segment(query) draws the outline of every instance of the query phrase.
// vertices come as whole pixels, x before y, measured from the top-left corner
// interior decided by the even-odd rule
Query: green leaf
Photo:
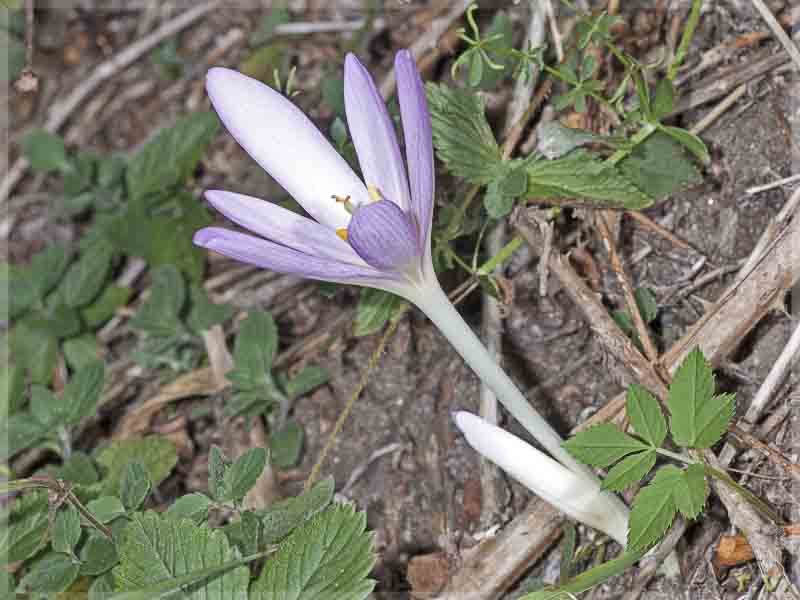
[[[584,146],[598,140],[603,140],[602,136],[589,131],[567,127],[556,120],[541,122],[537,127],[537,150],[550,160],[562,157],[578,147]]]
[[[577,434],[563,443],[563,447],[576,458],[587,465],[605,467],[610,465],[631,453],[649,449],[648,445],[626,434],[610,422],[593,426],[586,430]]]
[[[503,164],[500,149],[484,114],[485,108],[484,102],[478,95],[443,85],[429,83],[426,87],[432,125],[433,139],[438,155],[452,173],[475,184],[484,185],[493,180]]]
[[[57,399],[54,393],[46,387],[39,385],[33,385],[30,389],[30,401],[31,415],[42,425],[45,430],[48,430],[64,423],[65,411],[66,407],[61,399]]]
[[[661,468],[656,474],[651,483],[641,489],[634,499],[630,515],[627,550],[644,549],[653,545],[661,539],[673,522],[677,509],[673,492],[683,477],[682,471],[673,465],[668,465]]]
[[[88,600],[109,600],[115,592],[114,587],[114,581],[110,571],[102,575],[93,581],[88,593]]]
[[[105,283],[113,262],[114,250],[108,243],[95,243],[90,250],[84,251],[79,260],[71,266],[64,278],[61,288],[63,299],[67,306],[75,308],[86,306],[98,296]]]
[[[375,582],[366,578],[376,560],[373,548],[373,534],[366,532],[366,513],[356,513],[352,507],[344,505],[335,505],[320,513],[292,533],[280,546],[276,554],[270,557],[252,588],[250,596],[251,600],[286,600],[298,598],[332,598],[352,600],[362,600],[368,597],[374,587]]]
[[[275,6],[262,18],[258,30],[250,36],[249,42],[251,46],[258,46],[267,42],[273,35],[275,28],[290,21],[290,14],[288,8],[284,6]]]
[[[168,476],[177,462],[177,455],[174,443],[167,438],[152,436],[139,439],[128,439],[115,441],[98,452],[95,460],[105,469],[106,473],[101,492],[108,495],[116,494],[119,488],[122,473],[125,466],[132,461],[140,461],[146,468],[152,485],[157,486]]]
[[[577,529],[573,523],[569,521],[565,521],[562,527],[563,536],[559,581],[560,584],[566,582],[569,578],[574,564],[577,536]]]
[[[682,128],[667,126],[661,126],[660,129],[692,153],[704,164],[710,163],[710,155],[704,142],[696,135]]]
[[[77,424],[83,419],[93,414],[97,403],[100,398],[103,389],[105,374],[105,366],[102,361],[97,360],[92,363],[78,370],[72,377],[63,392],[62,399],[64,405],[65,419],[66,424]]]
[[[148,217],[143,225],[149,229],[150,243],[145,257],[152,266],[173,264],[186,274],[190,281],[199,284],[202,280],[206,253],[192,242],[195,231],[213,223],[213,219],[202,201],[187,193],[180,193],[173,200],[179,212],[170,217]]]
[[[33,256],[26,272],[37,297],[41,299],[57,285],[63,276],[69,264],[70,256],[66,248],[60,245],[51,245]]]
[[[669,390],[667,401],[667,405],[671,415],[670,423],[673,440],[680,446],[695,448],[707,448],[718,442],[733,416],[735,405],[735,396],[731,394],[714,395],[714,375],[700,348],[695,348],[687,356],[677,371]]]
[[[162,517],[152,512],[133,514],[132,520],[124,530],[119,550],[120,563],[113,571],[118,591],[137,593],[114,596],[116,600],[137,598],[150,599],[162,597],[167,592],[182,587],[184,591],[180,598],[187,600],[243,600],[248,598],[249,570],[243,564],[252,558],[239,560],[222,531],[210,529],[207,525],[198,525],[187,519],[178,521]]]
[[[251,311],[245,320],[240,323],[239,332],[236,338],[234,350],[234,370],[227,375],[238,389],[250,389],[263,385],[267,380],[278,345],[278,334],[276,325],[270,313],[263,311]]]
[[[227,474],[233,462],[227,457],[220,447],[216,445],[212,445],[210,449],[208,461],[208,486],[212,497],[219,502],[223,502],[231,498],[231,490]]]
[[[197,284],[190,287],[190,309],[186,321],[189,328],[198,333],[211,329],[214,325],[220,324],[226,321],[234,314],[235,310],[232,306],[225,304],[217,304],[211,301],[203,288]]]
[[[128,462],[121,475],[119,496],[125,508],[130,511],[139,509],[146,499],[150,492],[151,488],[151,484],[146,467],[139,461]]]
[[[508,215],[512,210],[516,201],[516,197],[507,195],[502,192],[499,181],[493,181],[488,184],[484,198],[484,206],[490,219],[499,219]]]
[[[209,508],[213,505],[213,501],[202,493],[191,493],[178,498],[168,509],[165,514],[169,518],[176,520],[189,519],[196,523],[203,521],[207,516]]]
[[[272,461],[279,467],[283,469],[287,469],[295,465],[299,459],[303,441],[303,428],[296,422],[291,420],[286,422],[284,428],[271,436],[270,445]]]
[[[87,503],[86,507],[100,523],[108,523],[121,516],[126,513],[125,509],[120,499],[115,496],[102,496],[92,500]]]
[[[642,191],[616,168],[605,164],[598,158],[586,150],[579,148],[560,158],[551,161],[545,160],[527,160],[528,186],[526,197],[541,199],[568,199],[583,204],[594,204],[636,210],[648,207],[653,203],[652,197]]]
[[[674,496],[677,508],[687,519],[695,519],[703,509],[709,492],[705,474],[704,465],[695,463],[690,465],[683,471],[681,480],[675,485]]]
[[[76,508],[71,504],[67,503],[57,512],[55,517],[52,534],[52,545],[54,551],[72,555],[81,535],[81,525],[80,516]]]
[[[321,367],[312,365],[305,368],[296,375],[287,381],[285,385],[285,392],[290,399],[295,399],[308,393],[327,382],[330,377],[329,373]]]
[[[254,554],[260,550],[262,546],[262,525],[260,520],[256,514],[251,511],[241,511],[239,519],[227,524],[223,529],[230,542],[237,548],[242,555],[249,555]]]
[[[175,265],[165,264],[155,269],[152,274],[152,282],[151,295],[133,318],[129,322],[130,326],[155,336],[162,337],[167,337],[174,334],[182,328],[180,317],[181,312],[186,301],[186,286],[183,276]]]
[[[6,564],[26,560],[36,553],[47,539],[46,533],[48,529],[49,519],[47,493],[43,491],[33,491],[25,494],[13,501],[10,507],[5,505],[0,513],[0,564]]]
[[[629,180],[651,198],[659,199],[703,181],[701,175],[682,150],[681,146],[671,139],[669,135],[657,131],[644,142],[636,146],[630,155],[619,163],[619,169]]]
[[[57,472],[56,477],[72,484],[77,485],[89,486],[99,481],[99,476],[93,460],[84,452],[77,451],[72,453],[66,461]]]
[[[6,445],[0,445],[0,459],[6,460],[19,452],[36,444],[50,432],[49,427],[42,424],[29,413],[18,413],[11,416],[0,424],[0,439],[7,441]]]
[[[476,87],[480,84],[483,77],[484,67],[483,57],[481,56],[479,52],[472,52],[469,62],[468,82],[471,87]]]
[[[22,315],[39,300],[35,288],[32,284],[27,270],[18,266],[4,263],[0,265],[0,314],[7,315],[7,319],[14,319]]]
[[[308,491],[299,496],[274,503],[267,509],[257,513],[261,520],[263,528],[263,544],[274,544],[282,539],[294,529],[326,507],[332,501],[334,490],[334,481],[332,477],[327,477],[316,484]]]
[[[90,304],[82,309],[81,314],[86,324],[91,330],[101,326],[115,315],[118,309],[126,305],[132,294],[133,291],[130,287],[111,284],[105,287],[97,298]]]
[[[179,119],[172,127],[162,130],[153,138],[131,159],[126,174],[126,180],[130,196],[135,200],[152,194],[161,192],[182,182],[193,172],[203,153],[216,134],[220,124],[217,118],[212,112],[197,112]]]
[[[46,171],[57,170],[65,173],[71,170],[72,166],[67,156],[63,138],[57,135],[49,133],[43,130],[34,130],[27,134],[23,139],[21,144],[26,156],[30,162],[32,169]]]
[[[668,78],[664,77],[658,81],[656,88],[656,92],[652,107],[653,118],[656,120],[661,120],[672,112],[675,106],[677,92],[673,83]]]
[[[77,579],[79,572],[79,565],[66,555],[55,552],[51,552],[35,561],[20,582],[19,589],[28,593],[40,593],[55,594],[67,590]]]
[[[108,571],[118,563],[118,556],[116,546],[113,541],[109,540],[105,535],[96,532],[89,535],[87,540],[82,546],[80,554],[81,566],[80,571],[81,575],[94,576],[98,576]]]
[[[16,363],[26,369],[32,382],[46,385],[50,383],[56,363],[57,345],[57,339],[48,332],[37,328],[32,321],[26,320],[17,324],[12,331],[10,338],[10,346]]]
[[[226,484],[226,488],[229,492],[227,499],[231,499],[235,501],[240,501],[250,490],[255,484],[266,466],[268,454],[265,448],[252,448],[238,458],[224,474]]]
[[[604,490],[621,491],[643,479],[655,465],[657,456],[655,450],[653,449],[627,456],[610,469],[607,477],[603,480],[601,488]]]
[[[97,361],[102,352],[101,347],[96,337],[91,334],[86,334],[81,336],[65,340],[62,346],[63,352],[68,365],[74,371],[80,370],[89,367]]]
[[[637,384],[632,384],[628,390],[626,406],[626,413],[636,433],[654,447],[661,447],[666,437],[667,425],[658,402],[646,389]]]
[[[658,311],[658,306],[653,292],[648,288],[637,288],[634,293],[634,295],[637,307],[645,323],[650,324],[656,319]]]
[[[6,363],[0,366],[0,415],[7,416],[18,411],[23,407],[25,399],[24,400],[25,382],[21,368]],[[319,367],[309,367],[300,373],[298,377],[303,374],[306,370],[315,369]]]
[[[369,335],[381,330],[400,308],[404,302],[400,297],[385,291],[365,287],[361,288],[354,329],[355,335],[359,337]]]

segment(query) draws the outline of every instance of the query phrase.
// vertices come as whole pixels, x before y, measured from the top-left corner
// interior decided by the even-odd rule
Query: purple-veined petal
[[[413,56],[409,50],[401,50],[395,56],[395,72],[409,175],[412,209],[420,230],[420,243],[428,245],[433,213],[435,177],[431,122],[426,97],[425,88],[416,66]]]
[[[303,253],[322,258],[335,260],[361,266],[367,266],[349,244],[344,241],[331,229],[312,220],[276,205],[250,196],[221,190],[207,190],[205,194],[206,199],[219,211],[235,223],[265,238]]]
[[[364,178],[367,184],[374,185],[385,199],[392,201],[406,211],[411,209],[405,166],[399,147],[394,127],[384,102],[377,89],[371,76],[354,54],[348,54],[345,61],[344,91],[347,122],[354,144]]]
[[[344,283],[369,284],[398,278],[395,274],[381,272],[369,266],[358,266],[329,259],[312,256],[284,246],[253,236],[217,227],[207,227],[196,232],[193,241],[197,245],[242,262],[278,272],[297,275],[307,278]]]
[[[406,267],[419,257],[416,233],[408,215],[395,204],[386,200],[382,200],[358,208],[352,217],[348,230],[348,240],[356,252],[370,265],[380,270],[398,270]]]
[[[290,101],[267,85],[230,69],[214,68],[207,73],[206,87],[213,106],[228,130],[241,146],[291,195],[298,201],[313,218],[333,229],[346,227],[350,216],[341,204],[332,199],[333,195],[350,196],[356,204],[368,200],[366,188],[347,163],[333,148],[312,122]]]

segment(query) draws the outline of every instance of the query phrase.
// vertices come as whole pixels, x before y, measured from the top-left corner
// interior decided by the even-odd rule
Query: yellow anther
[[[348,240],[348,233],[346,228],[340,228],[336,230],[336,235],[344,241],[347,242]]]
[[[382,200],[382,196],[380,192],[377,187],[372,184],[368,184],[367,189],[371,200],[375,202]]]

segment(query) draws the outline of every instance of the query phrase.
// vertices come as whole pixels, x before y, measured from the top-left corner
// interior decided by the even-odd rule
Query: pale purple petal
[[[217,227],[207,227],[196,232],[193,240],[196,245],[240,261],[277,272],[297,275],[308,278],[332,282],[366,284],[398,279],[395,274],[382,272],[368,266],[362,267],[309,255],[281,245],[249,235]]]
[[[434,199],[434,184],[435,180],[431,122],[426,99],[425,88],[416,66],[413,56],[409,50],[400,50],[395,57],[395,70],[409,175],[412,209],[419,227],[421,244],[428,244],[432,220]]]
[[[367,266],[348,243],[344,241],[331,229],[312,220],[269,202],[241,194],[217,190],[205,191],[205,198],[219,211],[235,223],[267,239],[289,247],[306,254],[353,264],[359,266]]]
[[[359,208],[354,214],[348,228],[348,240],[354,249],[369,265],[382,270],[404,269],[420,256],[416,234],[408,215],[392,202],[382,200]]]
[[[384,102],[367,70],[353,54],[348,54],[345,61],[344,90],[347,122],[356,150],[363,175],[367,184],[374,185],[385,199],[392,201],[406,211],[411,209],[405,167],[399,147],[394,127]]]
[[[285,190],[297,200],[314,219],[333,229],[346,227],[350,216],[341,204],[332,199],[333,195],[350,196],[356,204],[368,200],[366,188],[347,163],[333,148],[323,135],[314,125],[292,102],[265,84],[230,69],[214,68],[207,73],[206,87],[213,106],[228,130],[237,141]]]

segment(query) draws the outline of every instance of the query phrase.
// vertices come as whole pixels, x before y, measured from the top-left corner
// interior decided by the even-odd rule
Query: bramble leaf
[[[660,447],[666,438],[667,430],[667,424],[656,399],[644,388],[634,383],[628,390],[626,406],[626,413],[636,433],[653,446]]]
[[[152,485],[157,486],[168,476],[177,462],[177,454],[175,444],[165,437],[152,436],[139,439],[127,439],[115,441],[98,452],[95,458],[100,465],[105,468],[106,473],[101,493],[107,495],[113,495],[118,492],[123,470],[127,464],[133,461],[140,461],[146,468]]]
[[[286,600],[300,598],[336,598],[340,600],[362,600],[368,597],[376,582],[367,578],[376,558],[373,548],[373,534],[366,531],[366,515],[362,512],[358,513],[349,505],[334,505],[314,517],[293,532],[281,543],[277,552],[268,559],[250,594],[251,600]]]
[[[610,469],[607,477],[603,480],[601,488],[605,490],[621,491],[630,486],[642,480],[650,471],[654,466],[657,458],[655,450],[651,449],[646,451],[630,455],[625,458]]]
[[[328,477],[315,484],[310,490],[298,496],[274,503],[266,510],[257,512],[262,524],[263,544],[274,544],[283,538],[291,531],[326,507],[332,501],[334,489],[334,481],[332,477]]]
[[[672,492],[683,478],[683,471],[672,465],[668,465],[661,468],[656,474],[651,483],[640,490],[634,499],[630,514],[627,550],[643,549],[653,545],[662,537],[672,523],[678,509]]]
[[[705,475],[705,470],[702,464],[691,464],[683,471],[681,480],[677,484],[673,492],[677,508],[687,519],[695,519],[701,512],[705,504],[708,493],[708,487]]]
[[[606,467],[632,453],[649,449],[648,445],[626,434],[614,425],[609,423],[604,423],[589,428],[564,442],[563,447],[576,458],[587,465]]]
[[[229,499],[236,501],[241,500],[255,484],[266,466],[268,455],[267,451],[263,448],[252,448],[238,458],[224,474],[227,490],[229,490]]]

